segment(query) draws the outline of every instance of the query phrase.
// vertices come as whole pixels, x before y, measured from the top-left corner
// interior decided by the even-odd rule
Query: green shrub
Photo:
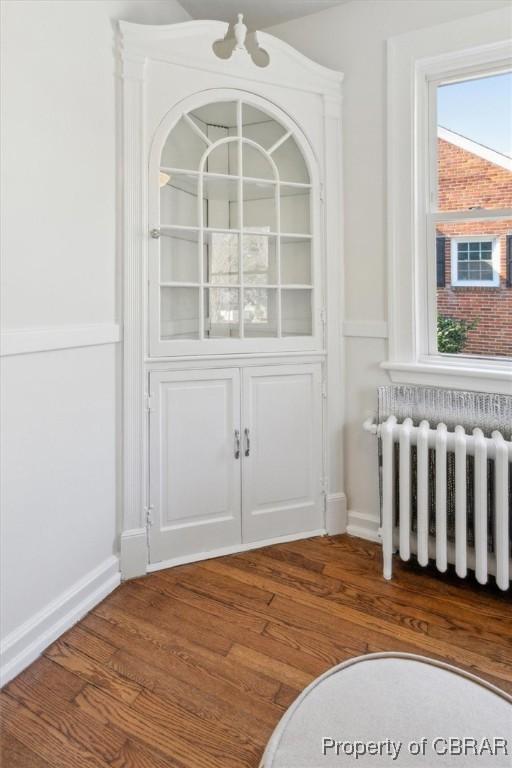
[[[456,354],[464,351],[467,340],[468,333],[477,327],[479,320],[475,319],[471,322],[438,314],[437,331],[438,352],[443,353]]]

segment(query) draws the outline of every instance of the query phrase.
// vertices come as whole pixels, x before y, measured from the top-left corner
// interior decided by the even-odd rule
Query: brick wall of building
[[[512,233],[512,221],[467,222],[449,223],[438,226],[438,234],[446,236],[445,265],[445,288],[438,288],[438,312],[443,315],[464,320],[477,320],[476,328],[470,331],[464,353],[512,357],[512,288],[506,286],[506,236]],[[444,211],[474,207],[495,208],[512,207],[512,172],[439,138],[438,142],[439,162],[439,208]],[[499,238],[500,287],[459,287],[451,285],[451,248],[450,237],[477,235]]]

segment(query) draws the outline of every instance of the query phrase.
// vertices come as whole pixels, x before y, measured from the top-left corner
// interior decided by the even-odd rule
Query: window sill
[[[391,380],[395,383],[414,384],[445,387],[457,389],[504,394],[512,394],[512,361],[508,360],[491,361],[487,360],[465,358],[458,360],[435,356],[428,356],[414,362],[384,361],[380,366],[389,372]]]
[[[478,283],[474,282],[470,283],[451,283],[448,287],[456,291],[473,289],[471,290],[498,290],[501,286],[497,283],[489,284],[491,283]]]

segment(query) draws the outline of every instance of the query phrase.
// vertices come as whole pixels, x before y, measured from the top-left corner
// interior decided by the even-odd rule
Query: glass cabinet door
[[[163,341],[231,339],[246,340],[312,337],[314,332],[314,280],[311,181],[307,165],[293,134],[268,113],[242,101],[220,101],[203,106],[181,116],[169,134],[162,151],[159,172],[159,226],[155,235],[158,240],[158,338]]]

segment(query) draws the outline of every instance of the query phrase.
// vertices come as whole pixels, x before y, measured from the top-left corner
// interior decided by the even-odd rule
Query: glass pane
[[[190,115],[206,134],[210,126],[217,127],[221,127],[230,135],[236,135],[237,131],[237,107],[236,102],[231,101],[227,102],[220,101],[216,101],[193,110]]]
[[[277,283],[276,242],[276,237],[255,234],[243,235],[243,258],[244,284],[264,285]]]
[[[310,191],[299,187],[292,187],[284,185],[280,185],[280,193],[281,197],[280,202],[281,232],[286,233],[292,233],[309,234],[311,230],[310,221]]]
[[[243,121],[242,135],[245,137],[253,140],[266,149],[271,148],[280,137],[286,132],[284,127],[272,117],[266,113],[248,104],[244,104],[242,109]]]
[[[198,180],[197,176],[175,173],[166,173],[161,177],[160,198],[160,221],[164,225],[198,226]]]
[[[160,240],[160,282],[198,282],[199,278],[198,271],[198,232],[184,230],[172,234],[162,233]]]
[[[311,182],[305,161],[299,148],[293,136],[290,136],[273,152],[272,157],[277,166],[281,181],[289,181],[307,183]]]
[[[282,317],[282,336],[308,336],[312,335],[312,309],[311,305],[312,293],[311,289],[283,289],[281,293]]]
[[[199,335],[199,288],[185,287],[161,287],[161,338],[165,340],[196,339]]]
[[[244,181],[243,185],[244,205],[243,214],[244,230],[260,230],[264,228],[268,231],[275,232],[276,228],[276,207],[275,203],[276,185],[272,183],[263,181],[250,182]]]
[[[512,325],[512,291],[506,284],[506,245],[507,235],[512,233],[512,219],[507,220],[451,221],[438,224],[436,235],[437,301],[437,349],[441,354],[497,356],[512,357],[512,339],[510,332]]]
[[[242,155],[243,173],[244,177],[250,177],[274,180],[275,176],[274,171],[266,155],[255,147],[249,144],[242,143]]]
[[[438,131],[437,140],[438,204],[439,210],[466,210],[478,208],[494,209],[512,207],[512,176],[509,168],[512,155],[512,72],[485,77],[475,78],[439,86],[437,90],[437,113]]]
[[[205,288],[204,295],[205,306],[204,310],[205,324],[205,336],[212,338],[239,337],[239,289],[233,288],[219,288]]]
[[[236,229],[239,227],[237,202],[238,198],[238,181],[235,179],[212,178],[208,176],[203,176],[203,218],[205,227],[231,229]]]
[[[239,141],[235,140],[220,144],[212,148],[207,158],[204,170],[210,173],[233,175],[238,175],[238,149]]]
[[[264,288],[246,288],[244,291],[244,333],[246,337],[272,337],[277,335],[277,290]]]
[[[184,117],[182,117],[171,131],[162,150],[161,165],[166,167],[187,169],[192,170],[198,170],[201,158],[207,147],[207,143],[197,134]]]
[[[210,232],[205,234],[204,255],[204,280],[209,283],[228,284],[235,284],[239,283],[239,235],[235,234],[227,233]]]
[[[283,237],[281,240],[281,283],[295,285],[311,285],[311,241]]]

